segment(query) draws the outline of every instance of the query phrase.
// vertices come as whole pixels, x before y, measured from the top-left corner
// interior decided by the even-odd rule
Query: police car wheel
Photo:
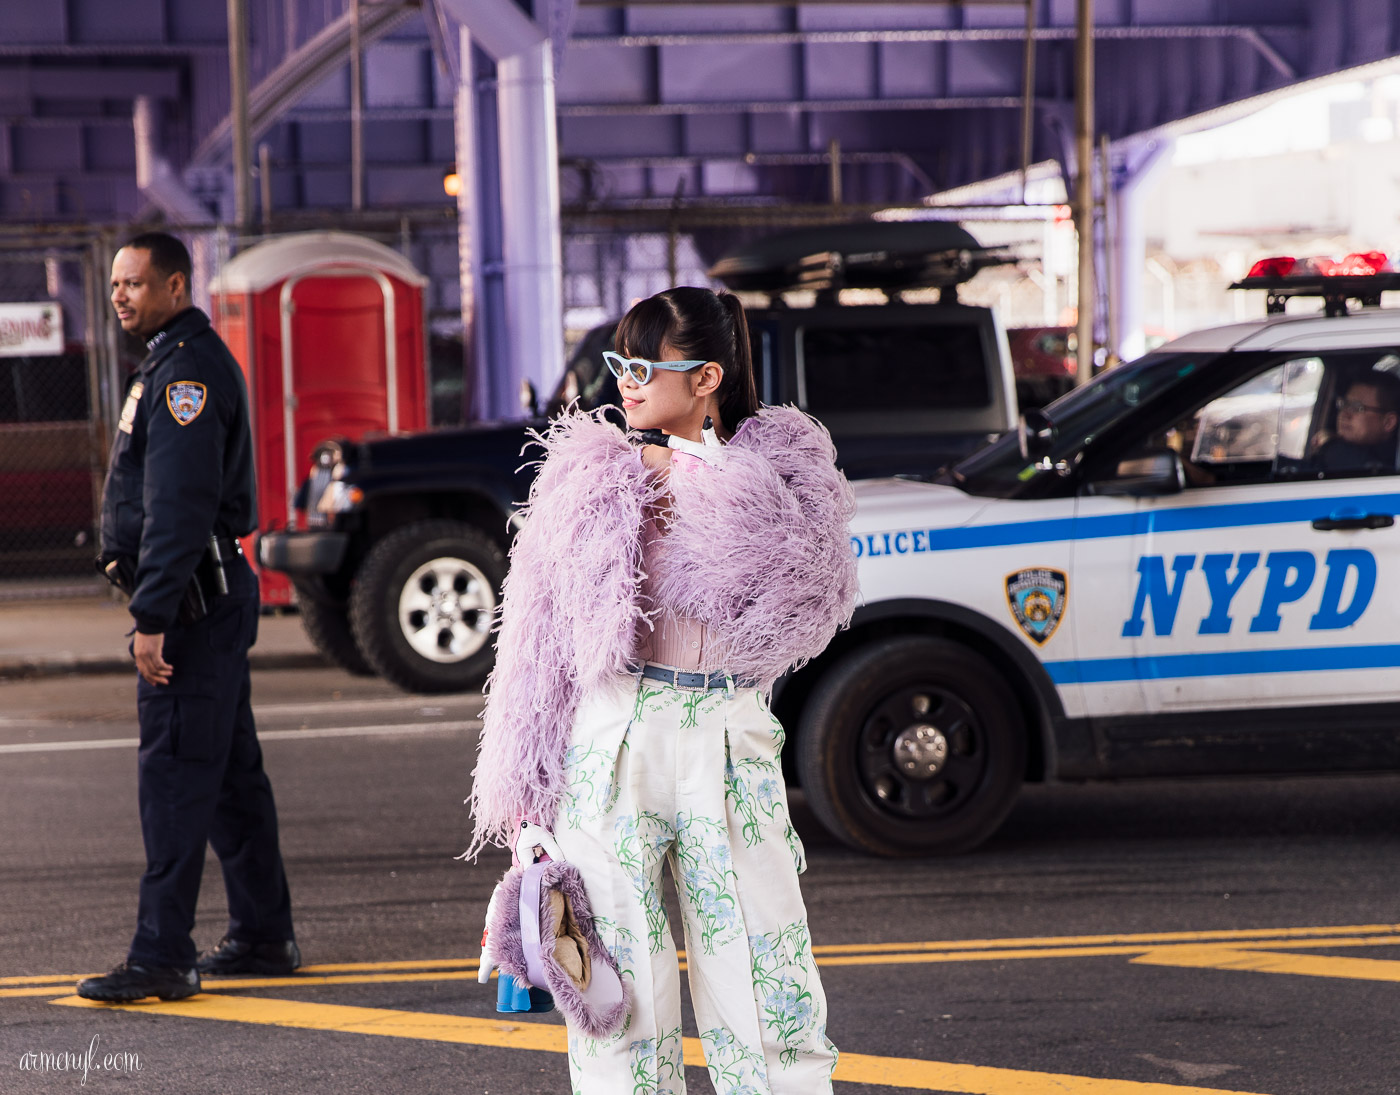
[[[506,555],[492,539],[471,525],[446,519],[416,522],[396,530],[375,543],[356,575],[350,599],[350,615],[357,644],[370,665],[380,676],[406,690],[422,692],[460,692],[483,682],[495,654],[490,633],[506,570]]]
[[[346,608],[322,603],[299,591],[297,603],[303,629],[319,653],[330,662],[356,676],[373,676],[376,672],[365,659],[355,640]]]
[[[932,636],[906,636],[880,640],[850,653],[832,667],[816,685],[800,719],[796,761],[807,800],[819,821],[834,835],[853,848],[886,856],[950,854],[968,850],[988,838],[1007,816],[1022,781],[1026,760],[1026,731],[1007,682],[984,657],[954,641]]]

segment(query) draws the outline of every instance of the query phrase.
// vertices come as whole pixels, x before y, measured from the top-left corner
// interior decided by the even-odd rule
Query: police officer
[[[248,396],[240,368],[202,311],[190,306],[191,257],[180,241],[162,232],[135,237],[115,255],[110,296],[123,330],[145,339],[148,353],[133,379],[116,433],[103,497],[100,566],[130,594],[140,736],[138,763],[139,801],[147,865],[140,882],[137,927],[125,962],[106,975],[81,981],[76,991],[88,999],[116,1002],[152,996],[175,1000],[200,991],[200,973],[289,973],[299,965],[271,786],[263,768],[250,701],[248,649],[255,640],[259,609],[258,583],[236,540],[257,527]],[[207,842],[213,846],[223,871],[230,912],[228,932],[214,950],[198,957],[191,937]]]

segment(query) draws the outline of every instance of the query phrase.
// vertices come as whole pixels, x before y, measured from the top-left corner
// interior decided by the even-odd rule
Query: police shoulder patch
[[[203,383],[188,381],[177,381],[166,386],[166,402],[172,416],[180,426],[187,425],[196,419],[204,408],[207,398],[207,389]]]
[[[1005,590],[1010,610],[1020,629],[1037,645],[1043,645],[1053,635],[1062,619],[1067,605],[1067,576],[1063,571],[1047,568],[1028,568],[1009,574],[1005,580]]]

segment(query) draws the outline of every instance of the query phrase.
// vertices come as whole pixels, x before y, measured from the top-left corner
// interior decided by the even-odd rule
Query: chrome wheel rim
[[[461,558],[440,557],[421,564],[404,584],[399,597],[398,618],[403,636],[415,653],[432,662],[446,664],[461,662],[479,652],[488,643],[497,601],[490,583],[482,571]]]

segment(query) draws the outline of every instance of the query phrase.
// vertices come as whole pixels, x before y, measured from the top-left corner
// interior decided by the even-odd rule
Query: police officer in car
[[[1393,373],[1371,369],[1353,378],[1336,402],[1336,434],[1314,438],[1315,449],[1309,461],[1309,467],[1325,473],[1358,475],[1369,472],[1391,473],[1397,469],[1397,427],[1400,423],[1400,382]]]
[[[257,526],[247,390],[239,367],[203,312],[190,305],[191,257],[180,241],[162,232],[135,237],[115,255],[110,296],[123,330],[144,339],[149,352],[133,378],[114,440],[102,506],[100,567],[130,597],[139,719],[138,792],[147,868],[140,881],[137,926],[125,964],[78,985],[79,996],[107,1002],[184,998],[200,991],[200,974],[289,973],[299,965],[271,786],[265,773],[250,703],[248,650],[256,637],[259,607],[258,583],[237,542]],[[228,933],[213,950],[197,958],[191,935],[207,845],[212,845],[221,863],[229,904]]]

